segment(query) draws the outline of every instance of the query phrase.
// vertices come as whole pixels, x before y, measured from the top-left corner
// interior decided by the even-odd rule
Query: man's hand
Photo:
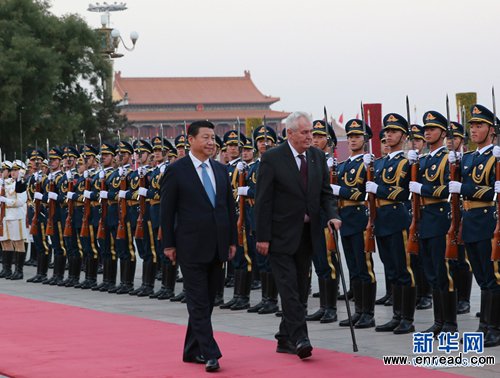
[[[176,261],[176,248],[165,248],[164,251],[164,255],[173,263],[177,262]]]
[[[270,243],[268,242],[257,242],[256,244],[257,252],[262,255],[265,256],[267,256],[269,252],[269,247]]]
[[[236,253],[236,245],[230,245],[229,248],[228,260],[232,260],[234,257]]]
[[[328,221],[328,226],[330,233],[333,233],[333,228],[334,226],[335,230],[339,231],[342,224],[342,221],[339,219],[333,218]]]

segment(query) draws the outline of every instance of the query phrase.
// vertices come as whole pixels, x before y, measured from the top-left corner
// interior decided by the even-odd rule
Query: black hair
[[[189,127],[188,128],[188,135],[195,137],[198,135],[200,127],[201,128],[206,128],[215,129],[215,128],[214,124],[208,121],[196,121],[192,123],[191,123]]]

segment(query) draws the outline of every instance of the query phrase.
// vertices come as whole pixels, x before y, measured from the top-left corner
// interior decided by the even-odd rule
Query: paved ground
[[[62,288],[37,284],[30,284],[23,281],[0,280],[0,293],[65,304],[114,313],[126,314],[180,324],[187,324],[187,312],[184,304],[113,294],[101,293],[71,288]],[[215,330],[268,339],[272,339],[280,320],[273,315],[260,315],[216,309],[213,316],[213,322]],[[380,334],[371,329],[355,331],[360,354],[380,358],[385,355],[411,355],[412,349],[411,335]],[[309,335],[314,346],[345,352],[352,352],[352,343],[349,328],[340,328],[337,323],[323,325],[318,323],[309,323]],[[473,285],[472,304],[471,314],[459,315],[459,331],[474,331],[477,327],[478,319],[474,316],[479,307],[479,289]],[[500,365],[481,368],[449,368],[445,371],[476,377],[500,377]],[[432,324],[432,310],[416,311],[415,327],[422,331]],[[388,320],[392,314],[391,307],[376,306],[376,320],[378,325]],[[377,277],[379,278],[378,298],[384,293],[382,266],[376,253],[374,257]],[[345,302],[339,300],[338,307],[339,319],[345,319],[346,313]],[[485,355],[494,355],[500,362],[500,347],[486,349]],[[252,304],[260,301],[260,290],[252,291]],[[313,311],[318,307],[318,299],[310,298],[309,309]],[[25,267],[25,279],[35,274],[35,268]],[[140,284],[141,267],[138,263],[136,278],[136,285]],[[232,289],[226,289],[225,295],[227,299],[232,296]],[[313,279],[313,291],[317,291],[317,282]],[[180,291],[182,284],[177,284],[176,292]],[[157,287],[161,284],[157,281]]]

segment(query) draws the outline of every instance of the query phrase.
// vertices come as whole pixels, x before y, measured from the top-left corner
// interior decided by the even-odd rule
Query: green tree
[[[45,145],[45,138],[49,138],[51,145],[68,143],[75,144],[82,143],[80,130],[85,130],[88,140],[96,141],[98,132],[108,133],[111,128],[121,127],[126,120],[118,114],[115,102],[103,101],[102,84],[111,74],[111,67],[106,57],[99,53],[100,39],[97,32],[93,30],[77,15],[68,15],[57,17],[50,13],[50,4],[44,0],[0,0],[0,90],[0,143],[8,158],[13,158],[14,152],[20,153],[20,127],[22,118],[23,151],[30,146],[34,146],[37,140],[39,146]]]

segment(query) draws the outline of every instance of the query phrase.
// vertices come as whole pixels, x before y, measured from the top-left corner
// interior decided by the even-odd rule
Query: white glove
[[[242,172],[247,169],[248,165],[244,162],[240,161],[241,162],[238,162],[236,167],[238,171]]]
[[[25,172],[24,170],[20,170],[19,172],[17,181],[21,181],[25,176]]]
[[[138,171],[139,176],[145,176],[147,173],[147,168],[143,166],[144,167],[140,167],[139,166]]]
[[[2,186],[4,182],[4,180],[2,179],[0,179],[0,186]]]
[[[139,196],[146,197],[148,192],[147,188],[141,187],[140,188],[139,186],[138,191]]]
[[[123,167],[119,167],[118,170],[119,176],[122,176],[124,172],[124,171]]]
[[[452,151],[450,151],[448,155],[448,159],[449,163],[453,164],[460,160],[460,156],[459,153]]]
[[[58,194],[54,192],[48,192],[48,197],[50,200],[54,200],[54,201],[58,199]]]
[[[36,171],[33,175],[34,180],[37,181],[38,181],[39,175],[38,171],[37,173]]]
[[[237,195],[240,196],[246,196],[248,195],[249,187],[250,186],[244,186],[242,187],[238,187]]]
[[[455,193],[460,194],[461,192],[462,183],[455,181],[450,181],[449,184],[449,192],[451,193]]]
[[[338,164],[336,163],[338,163],[336,158],[333,158],[331,157],[327,159],[327,165],[330,170],[332,167],[336,167]]]
[[[408,153],[408,160],[409,160],[413,163],[417,161],[419,156],[419,154],[417,150],[409,150]]]
[[[495,158],[500,158],[500,147],[496,145],[493,147],[493,151],[492,151]]]
[[[83,176],[86,180],[88,178],[89,174],[88,170],[86,170],[83,172]]]
[[[68,191],[66,195],[66,198],[69,200],[73,200],[73,195],[76,193]]]
[[[414,181],[410,181],[409,186],[409,188],[410,192],[415,193],[420,195],[421,194],[422,184]]]
[[[101,180],[105,178],[105,174],[104,170],[101,170],[99,173],[99,179],[101,179]]]
[[[71,170],[67,170],[65,174],[66,174],[67,181],[68,180],[72,180],[73,176]]]
[[[92,191],[84,190],[84,194],[83,192],[85,198],[90,199],[91,199],[91,197]]]
[[[52,181],[53,177],[53,175],[54,174],[50,173],[48,175],[48,180],[51,181]]]
[[[495,191],[496,193],[500,193],[500,181],[495,181],[495,187],[494,185]]]
[[[332,184],[330,186],[334,195],[337,196],[338,196],[341,188],[341,186]]]
[[[13,206],[15,204],[16,200],[12,199],[6,198],[6,201],[5,202],[7,206]]]
[[[108,191],[101,190],[99,193],[100,198],[103,199],[108,199]]]
[[[160,173],[163,174],[166,168],[166,164],[162,164],[160,167]]]
[[[0,196],[0,203],[7,203],[7,198],[3,196]]]
[[[34,199],[37,200],[42,200],[43,198],[43,197],[42,193],[38,192],[35,192],[34,195]]]
[[[378,188],[378,184],[375,184],[377,183],[371,181],[367,181],[366,184],[366,192],[367,192],[371,193],[376,194]],[[369,154],[365,154],[365,156],[367,155]]]
[[[373,154],[368,154],[368,153],[363,155],[363,161],[365,165],[366,166],[367,166],[372,163],[373,163],[374,159],[375,158]]]
[[[119,193],[119,198],[125,199],[128,192],[127,190],[120,190]]]

